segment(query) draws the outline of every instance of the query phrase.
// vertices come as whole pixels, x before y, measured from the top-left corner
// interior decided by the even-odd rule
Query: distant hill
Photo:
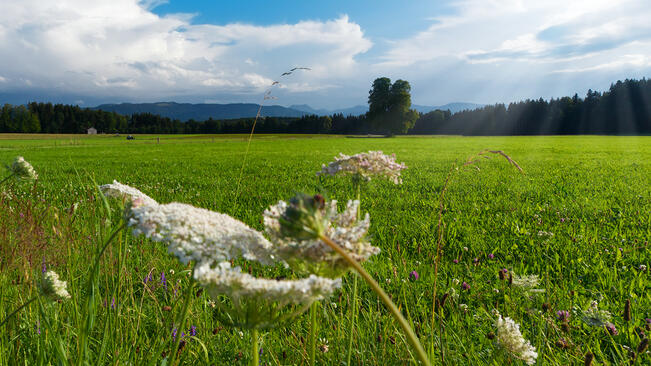
[[[368,106],[363,105],[359,105],[348,108],[328,110],[329,109],[315,109],[307,105],[292,105],[288,108],[305,112],[310,114],[325,115],[331,115],[335,113],[341,113],[345,116],[352,115],[356,116],[364,114],[368,111]],[[437,109],[444,110],[449,110],[454,113],[464,110],[473,110],[485,106],[481,104],[459,102],[450,103],[440,106],[434,106],[412,105],[412,108],[422,113],[426,113]]]
[[[291,105],[289,108],[305,112],[310,114],[323,115],[329,115],[341,113],[345,116],[352,115],[356,116],[364,114],[368,111],[368,106],[360,105],[355,106],[347,108],[337,109],[314,109],[308,105],[304,104],[302,105]]]
[[[210,118],[217,119],[233,119],[240,118],[255,117],[258,111],[259,105],[251,103],[213,104],[198,104],[167,102],[161,102],[157,103],[137,103],[103,104],[91,109],[118,113],[124,115],[129,115],[137,113],[150,113],[173,119],[184,121],[192,119],[199,121],[206,120]],[[276,105],[271,106],[263,106],[261,116],[285,117],[302,117],[307,112]]]
[[[259,108],[259,104],[249,103],[211,104],[198,104],[167,102],[159,102],[155,103],[137,103],[103,104],[90,109],[118,113],[124,115],[131,115],[137,113],[150,113],[183,121],[192,120],[201,121],[211,118],[219,120],[255,117]],[[339,109],[316,109],[305,104],[286,107],[277,105],[263,106],[261,115],[268,117],[300,117],[307,114],[328,115],[340,113],[346,116],[350,115],[357,116],[364,114],[368,111],[368,106],[362,105]],[[472,110],[484,106],[479,104],[457,102],[459,103],[451,103],[441,106],[431,106],[413,105],[411,106],[422,114],[437,109],[445,110],[449,108],[452,113],[468,109]]]
[[[462,102],[454,102],[443,105],[439,106],[432,106],[412,105],[412,109],[414,109],[422,113],[427,113],[436,109],[443,110],[449,110],[453,113],[465,110],[472,110],[480,108],[484,106],[483,104],[470,103]]]

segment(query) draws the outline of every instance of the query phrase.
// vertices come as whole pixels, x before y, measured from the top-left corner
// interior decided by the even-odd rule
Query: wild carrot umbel
[[[319,248],[319,251],[324,253],[333,252],[330,257],[334,255],[337,261],[348,266],[360,275],[380,298],[396,320],[405,334],[408,342],[416,353],[416,357],[422,364],[430,365],[428,358],[412,328],[389,297],[378,284],[353,256],[358,255],[354,248],[367,248],[368,244],[363,242],[366,229],[362,230],[356,225],[346,225],[335,231],[330,230],[336,217],[331,211],[326,210],[327,204],[321,199],[304,195],[299,195],[292,199],[290,205],[285,205],[279,210],[276,229],[288,238],[284,240],[295,240],[295,246],[310,248]],[[331,237],[337,237],[341,244],[335,242]],[[324,251],[321,247],[325,247],[329,251]]]
[[[397,163],[395,154],[387,155],[380,151],[367,151],[369,152],[359,153],[351,156],[340,153],[333,162],[322,165],[322,170],[317,172],[317,176],[350,176],[353,187],[356,194],[356,201],[358,206],[356,212],[357,221],[361,221],[361,212],[359,208],[361,201],[361,189],[362,185],[368,182],[373,178],[387,179],[395,184],[402,184],[401,171],[408,167],[403,163]],[[346,360],[347,365],[351,365],[352,350],[352,346],[355,335],[355,327],[358,310],[357,302],[358,298],[358,291],[357,276],[353,274],[352,311],[350,312],[347,353]]]

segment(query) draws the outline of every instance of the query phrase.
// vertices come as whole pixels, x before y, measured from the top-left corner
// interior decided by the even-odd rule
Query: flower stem
[[[346,365],[350,365],[352,352],[352,346],[353,342],[356,319],[358,309],[357,302],[357,276],[353,273],[353,291],[351,303],[351,310],[349,331],[348,338],[348,345],[347,352]]]
[[[194,266],[190,278],[190,282],[188,288],[186,292],[186,296],[184,300],[180,321],[178,324],[177,333],[175,340],[173,340],[173,346],[171,352],[171,356],[170,365],[175,366],[176,357],[178,352],[179,345],[181,341],[181,334],[183,333],[184,325],[185,320],[189,306],[192,297],[194,284],[195,283],[194,276]]]
[[[251,351],[252,353],[252,357],[251,366],[258,366],[259,364],[259,349],[258,330],[256,329],[252,329],[251,331],[252,347]]]
[[[417,358],[424,365],[430,365],[429,359],[420,342],[405,318],[402,315],[396,306],[379,285],[358,262],[349,256],[344,249],[323,234],[318,237],[336,252],[350,264],[380,298],[384,303],[398,322],[406,336],[408,341],[416,353]]]
[[[356,319],[358,311],[357,300],[358,295],[357,284],[357,276],[353,274],[353,291],[351,304],[352,308],[350,319],[349,335],[347,352],[346,365],[350,365],[352,352],[352,344],[353,342]],[[361,204],[361,177],[356,178],[358,179],[353,179],[353,184],[355,188],[356,194],[356,198]],[[361,217],[361,211],[359,207],[356,214],[358,222]]]
[[[309,366],[315,366],[316,342],[316,334],[317,322],[316,309],[318,302],[314,301],[310,308],[310,316],[311,320],[310,323],[310,339],[309,362]]]
[[[0,324],[0,328],[11,318],[21,310],[27,306],[38,298],[38,295],[32,298],[19,307],[6,317]]]

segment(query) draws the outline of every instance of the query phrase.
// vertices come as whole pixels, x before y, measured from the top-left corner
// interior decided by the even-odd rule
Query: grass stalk
[[[390,298],[379,285],[359,263],[348,255],[344,249],[322,233],[319,238],[350,264],[380,298],[399,324],[406,336],[408,341],[415,352],[418,360],[424,365],[430,365],[429,359],[420,342],[405,318],[404,318],[399,310]]]
[[[0,324],[0,328],[11,318],[15,315],[21,310],[26,307],[38,298],[38,295],[32,298],[16,309],[5,318]]]
[[[173,340],[173,345],[171,350],[171,354],[170,365],[175,366],[176,358],[178,354],[179,347],[181,340],[181,335],[183,331],[185,324],[184,324],[186,319],[193,292],[195,282],[194,277],[194,266],[190,276],[190,282],[187,289],[181,313],[180,321],[177,323],[177,328],[176,336]]]
[[[259,337],[258,330],[256,329],[252,329],[251,332],[251,366],[258,366],[259,364]]]
[[[318,302],[315,301],[311,304],[310,309],[310,334],[309,365],[314,366],[316,359],[315,355],[316,353],[316,338],[317,318],[317,310]]]

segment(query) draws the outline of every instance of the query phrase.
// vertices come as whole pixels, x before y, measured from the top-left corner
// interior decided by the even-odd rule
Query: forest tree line
[[[651,134],[651,80],[627,80],[613,83],[607,91],[602,93],[589,90],[584,99],[577,95],[548,100],[528,100],[507,104],[488,105],[478,109],[454,113],[438,110],[419,115],[414,125],[408,130],[408,134],[514,135],[603,134]],[[69,105],[33,102],[26,105],[4,105],[0,112],[0,133],[85,133],[90,126],[103,133],[197,134],[250,133],[255,118],[245,118],[230,120],[180,121],[148,113],[141,113],[125,116],[115,113]],[[264,117],[257,120],[255,131],[261,133],[301,133],[366,134],[383,133],[366,115],[354,116],[336,114],[329,116],[308,115],[298,118]]]

